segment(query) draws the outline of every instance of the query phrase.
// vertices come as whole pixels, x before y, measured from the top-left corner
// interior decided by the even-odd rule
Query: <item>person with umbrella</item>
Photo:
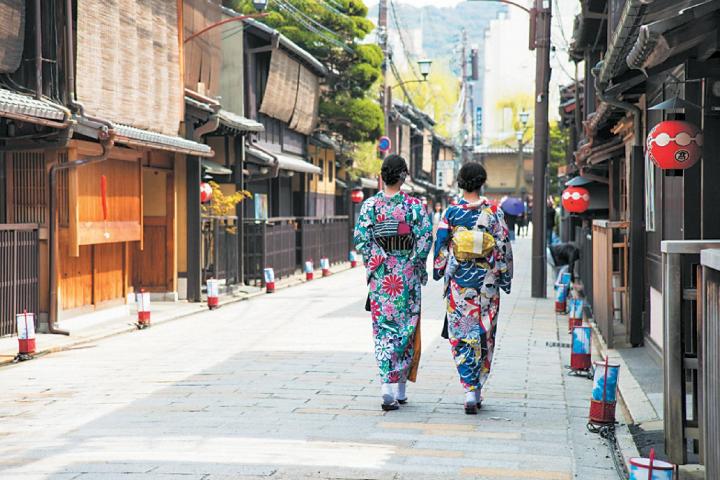
[[[509,231],[510,240],[515,241],[515,228],[519,218],[524,213],[525,209],[524,203],[521,198],[513,197],[505,197],[501,202],[500,206],[505,214],[505,218]]]

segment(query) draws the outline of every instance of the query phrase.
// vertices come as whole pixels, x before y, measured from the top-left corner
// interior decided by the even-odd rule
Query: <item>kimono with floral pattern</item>
[[[414,354],[414,344],[421,308],[421,286],[426,284],[428,277],[426,263],[432,244],[432,228],[429,216],[419,200],[401,192],[389,197],[380,192],[364,202],[354,230],[354,246],[362,255],[366,269],[366,278],[369,288],[369,300],[371,311],[375,349],[375,355],[383,383],[407,382]],[[414,240],[413,249],[402,252],[387,252],[380,246],[373,233],[374,226],[389,219],[407,223],[410,227]]]
[[[481,198],[479,205],[470,207],[464,199],[458,205],[449,207],[439,225],[435,245],[433,271],[434,280],[444,279],[445,285],[444,294],[447,303],[446,316],[448,337],[461,382],[467,392],[481,389],[487,378],[491,368],[500,298],[500,290],[510,293],[513,270],[512,250],[509,238],[509,233],[502,211],[491,206],[487,199]],[[452,248],[453,231],[462,227],[491,234],[496,242],[493,251],[486,257],[462,261],[457,259]]]

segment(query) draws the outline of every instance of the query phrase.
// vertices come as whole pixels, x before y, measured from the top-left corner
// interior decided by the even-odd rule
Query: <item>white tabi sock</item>
[[[396,399],[399,400],[406,400],[407,397],[406,392],[406,383],[402,382],[397,384],[397,392]]]
[[[382,396],[384,404],[389,405],[395,402],[395,398],[394,393],[395,388],[394,387],[398,384],[382,383]]]
[[[468,404],[476,404],[477,402],[476,392],[474,391],[468,391],[470,392],[466,392],[465,403]]]

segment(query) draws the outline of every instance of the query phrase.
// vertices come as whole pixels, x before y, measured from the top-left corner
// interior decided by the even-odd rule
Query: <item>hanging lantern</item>
[[[201,203],[206,203],[211,200],[212,196],[212,188],[208,183],[204,182],[203,181],[200,185],[200,195]]]
[[[669,120],[658,123],[651,131],[646,142],[648,155],[655,165],[664,170],[682,170],[691,167],[702,157],[703,135],[698,127],[688,122],[676,120]]]
[[[352,190],[351,194],[351,198],[352,202],[356,204],[361,203],[364,199],[364,194],[362,189],[358,188]]]
[[[590,201],[590,195],[588,190],[582,187],[571,186],[564,190],[562,196],[562,204],[566,211],[573,213],[583,213],[588,209]]]

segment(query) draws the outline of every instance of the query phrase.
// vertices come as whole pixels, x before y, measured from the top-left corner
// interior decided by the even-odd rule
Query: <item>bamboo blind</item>
[[[25,12],[25,0],[0,0],[0,73],[11,73],[17,70],[20,65],[22,57],[24,38]]]
[[[185,87],[211,97],[219,96],[220,80],[220,73],[222,65],[221,36],[223,29],[216,28],[208,31],[184,44],[185,67],[184,76]],[[208,26],[222,20],[222,14],[221,9],[216,0],[183,0],[183,22],[184,38],[187,38]]]
[[[290,123],[290,128],[307,135],[311,134],[316,126],[319,108],[319,78],[303,66],[300,66],[300,70],[297,97],[293,114]]]
[[[272,53],[268,78],[260,110],[260,112],[289,124],[293,114],[298,94],[298,89],[300,70],[300,64],[296,61],[292,59],[284,52],[276,48]]]
[[[180,79],[177,2],[164,0],[78,0],[77,37],[77,91],[80,101],[84,103],[89,113],[135,127],[171,135],[177,135],[179,127],[183,97],[182,83]]]

